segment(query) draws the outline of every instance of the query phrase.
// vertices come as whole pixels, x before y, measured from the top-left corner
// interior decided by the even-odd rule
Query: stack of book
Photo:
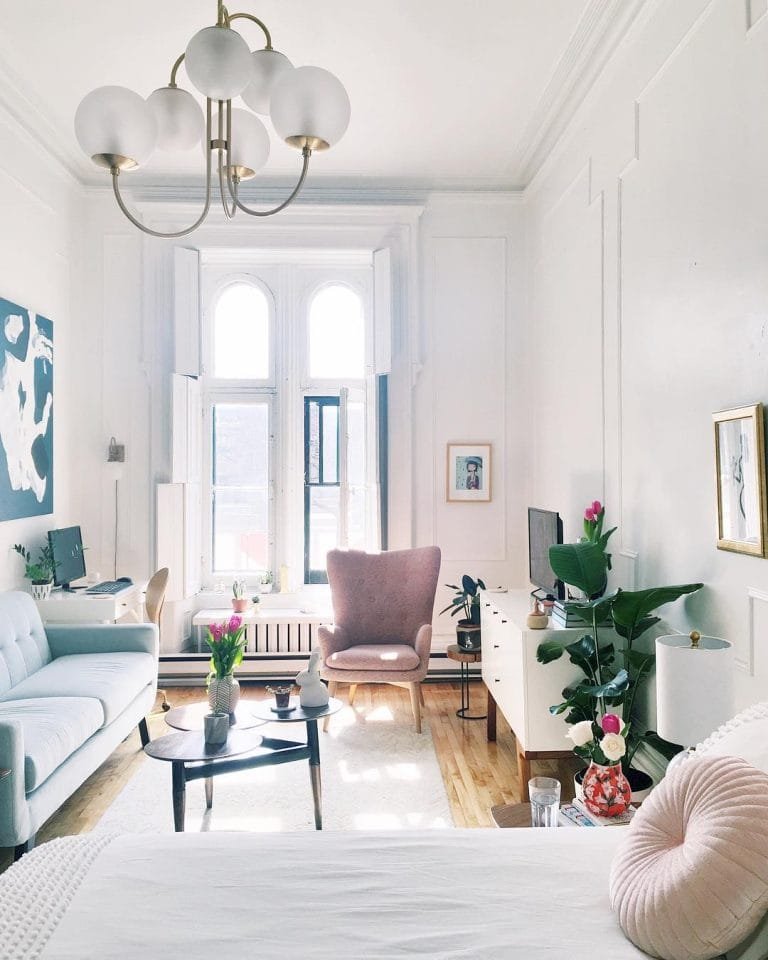
[[[554,602],[551,615],[553,622],[562,627],[582,627],[587,626],[583,618],[578,614],[573,601],[558,601]]]
[[[583,826],[587,827],[604,826],[620,826],[629,824],[636,811],[635,807],[630,806],[625,813],[614,817],[604,817],[598,816],[587,810],[583,803],[577,798],[571,803],[562,805],[559,812],[559,825],[564,826]]]

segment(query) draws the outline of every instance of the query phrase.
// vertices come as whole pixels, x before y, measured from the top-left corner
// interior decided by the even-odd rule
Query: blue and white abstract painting
[[[53,325],[51,321],[0,297],[0,521],[53,513]]]

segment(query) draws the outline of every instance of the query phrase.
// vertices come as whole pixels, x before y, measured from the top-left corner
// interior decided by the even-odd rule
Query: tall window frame
[[[203,527],[202,586],[209,589],[223,580],[243,575],[256,586],[256,580],[241,571],[213,569],[211,416],[216,402],[262,402],[266,397],[271,405],[270,454],[270,569],[277,581],[283,564],[288,568],[289,587],[297,589],[319,579],[305,576],[304,427],[304,405],[306,396],[340,397],[343,389],[357,403],[364,403],[366,456],[366,536],[365,549],[380,548],[379,519],[376,394],[373,367],[373,277],[371,252],[285,251],[263,252],[263,256],[245,251],[235,254],[231,261],[221,253],[201,262],[201,377],[205,446],[202,476]],[[223,380],[212,377],[213,313],[218,298],[226,288],[237,282],[253,283],[266,295],[269,306],[269,332],[271,348],[270,378],[261,380]],[[363,377],[350,379],[309,377],[309,314],[316,294],[336,284],[346,287],[360,299],[364,329],[365,352]]]

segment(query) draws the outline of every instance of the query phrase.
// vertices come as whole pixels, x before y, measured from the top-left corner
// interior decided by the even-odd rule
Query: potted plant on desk
[[[447,607],[440,611],[441,614],[450,611],[451,617],[463,612],[463,618],[459,620],[456,626],[457,640],[458,646],[465,650],[472,651],[479,650],[481,645],[480,604],[479,589],[486,590],[484,582],[480,579],[475,580],[467,575],[463,575],[460,587],[456,585],[446,584],[449,588],[458,591]]]
[[[234,675],[235,668],[242,662],[246,640],[245,627],[240,617],[234,615],[226,622],[210,624],[207,630],[205,640],[211,652],[210,671],[207,678],[209,707],[212,713],[234,713],[240,694],[239,684]]]
[[[37,562],[32,561],[31,552],[21,544],[15,544],[13,548],[15,552],[19,554],[25,562],[25,577],[31,581],[31,592],[34,599],[47,600],[50,596],[54,574],[54,568],[53,557],[50,545],[46,543],[40,550]]]
[[[562,690],[563,702],[549,707],[552,714],[563,715],[566,723],[572,725],[589,722],[597,737],[604,715],[621,713],[628,726],[626,752],[621,758],[622,770],[632,789],[633,801],[638,802],[651,789],[653,782],[648,775],[632,766],[635,753],[643,742],[664,746],[654,731],[639,732],[631,722],[636,695],[653,670],[656,655],[637,648],[637,640],[661,619],[653,614],[657,608],[699,590],[704,584],[696,583],[653,588],[637,591],[618,590],[613,594],[604,597],[610,560],[605,549],[608,535],[550,547],[550,564],[557,578],[581,591],[587,599],[569,605],[591,630],[574,642],[566,644],[556,640],[545,641],[537,648],[537,659],[544,664],[557,660],[564,654],[583,672],[585,678]],[[599,629],[608,624],[625,643],[618,652],[613,643],[600,642]],[[604,510],[601,506],[599,516],[595,514],[589,524],[601,523]]]

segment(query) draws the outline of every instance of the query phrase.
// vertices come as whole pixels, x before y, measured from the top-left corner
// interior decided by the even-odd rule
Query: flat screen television
[[[535,508],[528,508],[529,574],[531,584],[548,595],[560,600],[565,600],[565,588],[563,583],[556,578],[549,561],[549,547],[563,542],[563,527],[561,518],[557,512]]]
[[[54,584],[65,589],[70,589],[71,582],[85,576],[86,572],[84,554],[80,526],[75,526],[48,531],[48,540],[52,556],[54,569]]]

